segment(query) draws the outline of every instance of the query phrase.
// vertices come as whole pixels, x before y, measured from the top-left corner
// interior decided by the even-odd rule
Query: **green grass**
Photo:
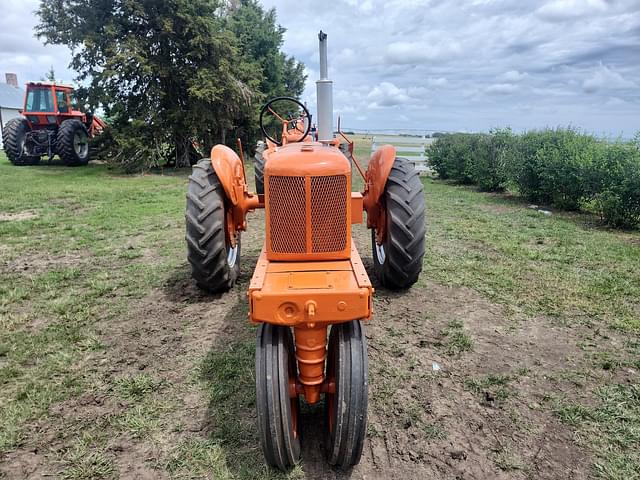
[[[72,168],[46,165],[20,168],[12,166],[0,154],[0,213],[17,214],[28,211],[34,214],[23,220],[0,221],[0,258],[4,266],[0,278],[0,425],[0,452],[23,443],[30,422],[47,414],[49,406],[88,391],[96,381],[91,370],[80,368],[79,362],[104,348],[99,338],[100,322],[107,322],[125,311],[132,299],[143,297],[154,288],[161,286],[166,274],[182,262],[179,245],[185,176],[141,176],[123,177],[111,173],[103,166]],[[131,251],[151,250],[155,258],[152,265],[132,256]],[[129,385],[130,395],[148,387]],[[126,391],[127,385],[115,385]],[[102,463],[96,459],[95,468]]]
[[[640,311],[638,303],[640,294],[640,233],[623,233],[592,227],[588,216],[562,213],[545,216],[512,198],[479,193],[470,188],[454,187],[428,178],[425,182],[428,230],[424,278],[447,285],[471,287],[492,301],[506,305],[510,314],[543,315],[565,323],[580,322],[584,324],[601,323],[607,326],[636,333],[640,332]]]
[[[105,439],[91,434],[84,433],[67,448],[63,450],[61,458],[63,467],[61,474],[62,478],[70,480],[89,480],[99,478],[107,478],[112,477],[116,470],[114,465],[105,450]]]
[[[610,480],[640,479],[640,385],[636,384],[627,385],[613,384],[598,388],[595,393],[596,405],[587,405],[576,402],[562,402],[556,411],[557,416],[565,423],[577,429],[579,433],[577,441],[592,448],[596,453],[598,460],[595,465],[595,470],[598,477]]]
[[[205,478],[209,475],[216,479],[224,480],[233,478],[233,474],[226,466],[226,452],[220,445],[213,441],[192,439],[180,443],[174,448],[164,466],[173,478]]]
[[[513,380],[512,376],[504,375],[500,375],[490,374],[484,377],[468,379],[465,382],[465,388],[470,391],[476,394],[483,394],[488,398],[494,398],[497,400],[502,401],[510,397],[514,394],[514,390],[510,388],[510,384]]]
[[[129,376],[118,379],[115,383],[115,389],[118,395],[126,399],[136,400],[152,392],[158,391],[162,385],[162,381],[158,380],[147,374],[141,374],[133,376]]]
[[[450,321],[447,327],[441,334],[444,339],[444,343],[445,353],[455,356],[473,349],[473,342],[470,335],[465,332],[463,322],[459,321]]]

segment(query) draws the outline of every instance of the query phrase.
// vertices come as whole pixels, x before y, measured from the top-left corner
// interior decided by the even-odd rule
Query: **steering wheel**
[[[263,106],[260,112],[259,123],[262,134],[269,140],[279,146],[282,145],[282,139],[278,140],[277,135],[271,136],[267,130],[268,126],[273,127],[273,120],[267,121],[264,115],[268,113],[273,117],[281,122],[282,126],[280,129],[284,132],[285,128],[287,132],[295,130],[303,134],[294,142],[300,142],[304,140],[309,133],[311,126],[311,116],[307,108],[301,102],[294,98],[283,96],[273,98]],[[275,104],[279,102],[289,102],[293,103],[292,108],[276,108]],[[299,122],[306,124],[306,128],[303,133],[298,127]],[[276,110],[280,110],[280,115]],[[271,122],[271,126],[266,124]]]

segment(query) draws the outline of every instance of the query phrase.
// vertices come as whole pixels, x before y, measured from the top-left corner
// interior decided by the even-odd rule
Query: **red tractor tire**
[[[86,127],[80,120],[70,119],[62,122],[58,130],[56,138],[56,152],[60,157],[65,165],[70,166],[79,166],[86,165],[89,161],[89,151],[88,132]]]
[[[26,134],[31,130],[29,124],[25,118],[20,117],[9,120],[3,128],[2,133],[3,148],[9,160],[13,165],[20,166],[33,165],[38,164],[40,160],[40,156],[31,156],[23,155],[23,150]]]

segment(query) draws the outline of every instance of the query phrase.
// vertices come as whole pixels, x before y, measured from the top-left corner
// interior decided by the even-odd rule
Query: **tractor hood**
[[[265,169],[265,176],[315,176],[346,175],[350,176],[351,170],[350,162],[337,148],[318,142],[299,142],[287,144],[272,151],[264,151],[266,164]]]

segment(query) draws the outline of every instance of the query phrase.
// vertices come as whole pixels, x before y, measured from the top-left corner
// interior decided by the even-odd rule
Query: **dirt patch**
[[[87,210],[83,204],[79,202],[76,198],[66,197],[52,198],[49,203],[55,206],[60,207],[65,210],[72,213],[79,214],[83,213]]]
[[[556,478],[562,471],[569,478],[587,478],[588,455],[571,442],[572,432],[537,404],[551,388],[550,382],[536,372],[550,372],[574,366],[575,344],[571,337],[549,328],[543,320],[514,325],[506,321],[500,307],[489,303],[470,290],[428,284],[424,289],[411,291],[398,298],[378,290],[376,318],[369,326],[371,383],[370,436],[365,462],[357,468],[364,478],[384,478],[392,472],[406,475],[411,478]],[[451,321],[461,321],[473,342],[473,350],[459,356],[451,356],[444,353],[442,332]],[[483,384],[487,376],[498,379],[507,385]],[[477,382],[478,388],[469,387]]]
[[[617,237],[623,241],[624,242],[628,243],[633,246],[640,246],[640,235],[633,233],[621,233],[617,232]]]
[[[3,474],[9,479],[19,479],[30,480],[41,479],[45,477],[49,477],[56,478],[57,470],[50,465],[45,455],[43,455],[39,448],[35,447],[30,449],[21,449],[7,454],[1,459],[0,466],[0,478],[4,478]]]
[[[19,221],[30,220],[38,218],[38,213],[32,210],[24,210],[26,211],[11,213],[0,213],[0,221]]]

